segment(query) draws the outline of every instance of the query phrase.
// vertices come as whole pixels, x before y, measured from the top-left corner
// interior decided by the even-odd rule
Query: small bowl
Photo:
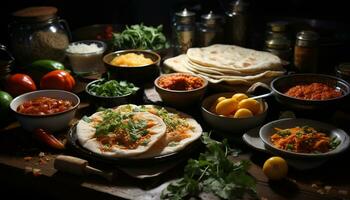
[[[154,80],[159,74],[159,66],[161,58],[158,54],[152,51],[144,50],[122,50],[114,52],[108,54],[103,57],[103,61],[110,75],[110,79],[125,80],[134,83],[139,86],[141,86],[146,82],[150,82]],[[150,58],[153,62],[147,65],[135,67],[116,66],[109,63],[116,57],[125,54],[129,54],[127,53],[143,54],[146,58]]]
[[[279,77],[275,79],[271,82],[271,88],[277,101],[282,104],[292,109],[299,110],[316,110],[333,109],[339,104],[343,103],[344,97],[348,96],[350,92],[350,85],[345,81],[337,77],[332,76],[328,75],[316,74],[293,74]],[[285,94],[284,93],[290,88],[297,85],[302,84],[310,84],[315,82],[327,84],[327,85],[338,89],[342,92],[342,96],[336,98],[325,100],[308,100],[291,97]]]
[[[98,45],[97,46],[100,50],[93,52],[81,53],[68,51],[69,47],[65,51],[70,63],[72,69],[75,74],[82,76],[88,76],[96,74],[101,74],[105,72],[105,68],[102,59],[103,54],[106,50],[107,49],[107,45],[103,42],[98,40],[84,40],[80,41],[77,41],[69,44],[69,46],[73,45],[84,44],[89,45],[94,44]]]
[[[90,92],[90,89],[91,85],[99,82],[103,80],[101,78],[100,80],[96,80],[89,83],[85,88],[86,93],[88,94],[91,100],[94,104],[97,107],[112,108],[121,105],[126,104],[132,102],[136,95],[131,93],[126,95],[121,96],[107,97],[95,95]]]
[[[190,106],[200,102],[206,91],[208,85],[208,81],[205,79],[197,75],[186,73],[171,73],[169,74],[164,74],[158,77],[154,82],[155,88],[164,103],[171,106],[178,108],[182,108]],[[158,83],[161,78],[169,76],[177,75],[179,74],[184,74],[192,76],[197,77],[203,80],[203,84],[202,87],[196,89],[190,90],[173,90],[167,89],[160,87]]]
[[[262,99],[257,99],[263,107],[263,111],[259,114],[252,117],[246,118],[235,118],[217,115],[216,113],[211,112],[211,107],[216,101],[219,97],[232,97],[233,93],[218,93],[220,94],[215,94],[204,99],[202,103],[201,109],[202,115],[205,121],[212,127],[217,130],[228,132],[236,134],[243,134],[244,132],[256,127],[262,125],[265,120],[267,114],[268,108],[268,104]]]
[[[68,127],[70,122],[74,117],[77,109],[80,103],[80,100],[78,96],[70,92],[65,91],[61,90],[40,90],[36,91],[23,94],[17,97],[11,102],[10,107],[14,113],[16,118],[24,129],[28,131],[32,131],[37,128],[41,128],[53,132],[62,130]],[[23,102],[31,100],[39,97],[47,97],[59,99],[68,100],[72,102],[74,106],[70,109],[62,112],[46,115],[30,115],[17,112],[17,109]]]
[[[273,121],[261,127],[260,132],[259,130],[259,135],[261,139],[264,143],[266,148],[276,154],[290,158],[307,159],[305,160],[318,159],[323,159],[331,157],[336,155],[344,151],[348,148],[349,144],[349,137],[346,132],[331,125],[317,121],[307,119],[303,119],[287,118],[289,119],[284,119]],[[275,132],[274,128],[278,127],[282,129],[291,128],[298,126],[309,126],[314,128],[318,131],[320,131],[326,134],[332,138],[336,137],[341,143],[334,149],[324,153],[298,153],[290,151],[280,149],[274,146],[270,139]]]

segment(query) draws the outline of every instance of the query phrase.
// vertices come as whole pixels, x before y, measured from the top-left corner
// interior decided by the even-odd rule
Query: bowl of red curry
[[[10,107],[14,113],[16,118],[24,129],[28,131],[32,131],[38,128],[41,128],[53,132],[62,130],[68,127],[70,122],[74,117],[77,109],[80,103],[79,97],[73,93],[61,90],[39,90],[37,91],[31,92],[23,94],[17,97],[11,102]]]
[[[158,77],[154,82],[156,90],[161,98],[163,103],[175,107],[188,107],[195,104],[200,102],[206,91],[207,85],[208,85],[208,81],[200,76],[188,73],[171,73],[169,74],[164,74]]]
[[[350,87],[348,83],[340,78],[333,76],[329,75],[317,74],[293,74],[279,77],[275,79],[271,82],[271,88],[275,96],[276,100],[282,104],[294,109],[300,110],[331,109],[340,104],[344,103],[344,99],[349,95],[350,91]]]

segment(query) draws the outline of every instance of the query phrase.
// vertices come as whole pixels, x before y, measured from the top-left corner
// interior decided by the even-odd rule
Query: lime
[[[12,99],[11,95],[6,92],[2,91],[0,91],[0,119],[2,119],[7,116],[9,109],[10,104],[13,98]]]

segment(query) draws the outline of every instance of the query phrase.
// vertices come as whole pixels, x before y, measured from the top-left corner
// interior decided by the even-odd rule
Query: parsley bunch
[[[206,145],[207,151],[199,156],[198,160],[190,159],[185,168],[184,177],[175,182],[170,184],[166,189],[162,191],[161,198],[173,200],[188,199],[191,197],[197,197],[201,193],[211,193],[223,199],[242,199],[244,195],[249,195],[254,198],[256,198],[256,194],[255,187],[256,183],[254,178],[247,173],[250,163],[247,161],[233,162],[226,157],[229,155],[237,155],[239,151],[230,148],[227,141],[219,142],[211,139],[207,133],[202,136],[202,142]]]
[[[89,92],[94,95],[98,96],[107,97],[114,97],[123,96],[136,93],[139,89],[140,88],[136,87],[133,83],[131,83],[124,81],[108,80],[110,81],[100,80],[102,81],[98,81],[90,86],[89,88]]]
[[[159,27],[146,26],[142,24],[129,26],[126,26],[126,29],[120,33],[113,33],[112,44],[118,49],[133,49],[154,50],[158,50],[162,49],[169,48],[169,45],[164,34],[162,32],[162,25],[157,26]]]

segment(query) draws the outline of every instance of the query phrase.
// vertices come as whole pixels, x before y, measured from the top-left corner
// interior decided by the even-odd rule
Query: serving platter
[[[185,147],[185,148],[179,151],[157,156],[146,158],[119,158],[104,156],[90,151],[81,146],[78,139],[76,132],[76,124],[68,131],[67,139],[69,146],[73,151],[81,156],[91,160],[104,163],[125,166],[132,166],[136,165],[140,167],[143,166],[148,166],[153,165],[156,163],[175,162],[179,162],[179,160],[183,160],[187,159],[192,155],[199,151],[199,149],[202,145],[200,139],[198,139]]]

